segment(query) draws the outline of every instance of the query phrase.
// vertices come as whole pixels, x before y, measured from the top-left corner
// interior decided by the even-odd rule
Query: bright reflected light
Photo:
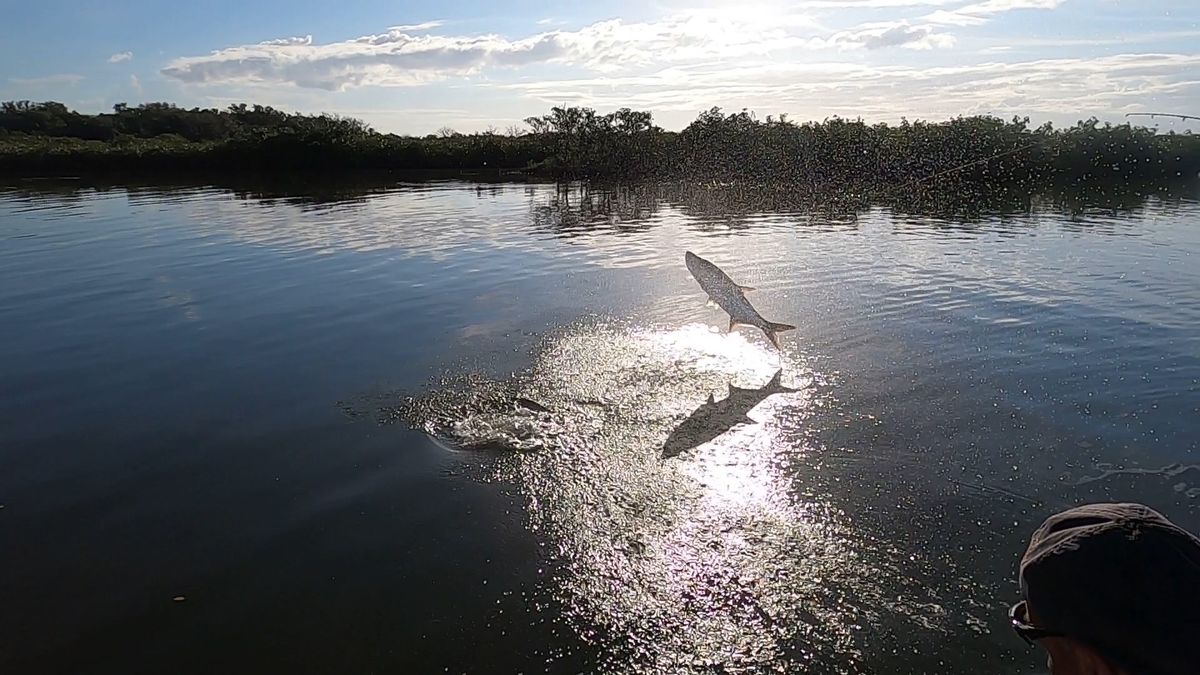
[[[693,324],[671,329],[594,325],[580,326],[545,344],[529,372],[502,383],[467,378],[416,402],[407,413],[411,421],[454,445],[534,451],[504,454],[502,477],[519,485],[525,497],[530,527],[546,540],[559,573],[548,589],[567,607],[565,619],[582,637],[603,644],[610,660],[600,668],[620,672],[676,672],[718,663],[734,670],[817,668],[854,662],[859,650],[858,626],[881,612],[916,613],[910,603],[930,602],[927,588],[905,575],[906,554],[856,533],[844,513],[796,489],[795,478],[813,470],[806,462],[821,451],[811,446],[805,427],[826,381],[804,363],[745,336]],[[541,412],[512,404],[518,398],[538,402]],[[692,447],[669,448],[671,438],[698,442]]]
[[[768,344],[755,342],[739,331],[745,328],[729,332],[704,324],[694,323],[675,329],[650,332],[644,336],[654,349],[689,360],[695,369],[703,371],[721,370],[731,376],[765,372],[769,375],[782,366],[782,356]]]

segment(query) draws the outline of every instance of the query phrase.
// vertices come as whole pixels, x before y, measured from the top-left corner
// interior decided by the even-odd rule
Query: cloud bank
[[[285,38],[217,50],[207,55],[177,58],[161,70],[165,76],[189,84],[285,84],[308,88],[339,91],[362,86],[415,86],[454,77],[471,77],[492,69],[506,69],[545,64],[568,64],[603,73],[649,64],[678,63],[708,59],[733,59],[782,53],[791,50],[914,48],[927,49],[950,47],[955,40],[932,24],[910,25],[906,22],[866,24],[847,31],[825,32],[807,15],[793,13],[778,15],[700,10],[653,22],[600,21],[574,31],[549,31],[514,40],[499,35],[457,36],[420,33],[438,27],[438,22],[393,27],[385,32],[327,44],[315,44],[311,36]]]
[[[893,120],[903,115],[940,119],[962,114],[1022,115],[1039,112],[1061,119],[1082,119],[1100,112],[1119,112],[1143,108],[1146,101],[1181,102],[1200,93],[1200,83],[1193,74],[1200,68],[1200,54],[1118,54],[1106,57],[1045,59],[1009,63],[995,62],[938,67],[880,66],[831,61],[815,63],[761,63],[726,69],[703,66],[667,68],[646,76],[585,78],[531,83],[514,83],[500,86],[547,104],[589,105],[604,108],[627,106],[692,115],[721,101],[735,101],[763,112],[785,112],[817,119],[832,115]]]
[[[551,105],[583,105],[603,109],[626,106],[652,110],[665,126],[682,126],[707,107],[746,108],[816,119],[832,115],[894,121],[903,116],[938,119],[961,114],[1031,115],[1060,122],[1100,115],[1112,117],[1147,106],[1191,110],[1200,98],[1200,54],[1182,43],[1193,31],[1161,29],[1140,35],[1053,37],[988,25],[1014,13],[1051,13],[1067,0],[796,0],[786,7],[756,6],[690,10],[651,21],[606,20],[571,29],[554,29],[555,20],[531,21],[531,33],[523,37],[454,34],[438,21],[393,26],[379,33],[323,44],[309,35],[282,38],[174,59],[161,72],[169,79],[219,95],[290,96],[326,110],[330,94],[372,87],[414,87],[447,81],[463,86],[430,88],[420,94],[419,106],[463,107],[438,122],[473,128],[508,123]],[[394,110],[360,114],[392,128],[415,123],[415,114]],[[368,108],[364,94],[347,93],[343,99]]]

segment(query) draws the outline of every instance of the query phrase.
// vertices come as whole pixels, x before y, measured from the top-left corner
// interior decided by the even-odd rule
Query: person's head
[[[1053,675],[1193,675],[1200,672],[1200,540],[1146,506],[1135,504],[1090,504],[1052,516],[1035,532],[1020,565],[1020,579],[1023,598],[1009,613],[1014,628],[1027,641],[1041,645],[1048,653]]]

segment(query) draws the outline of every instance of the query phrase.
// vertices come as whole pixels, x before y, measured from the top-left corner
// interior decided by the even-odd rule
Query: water
[[[708,189],[447,182],[246,190],[217,187],[93,187],[73,183],[19,184],[0,194],[0,670],[13,673],[138,672],[1042,672],[1041,657],[1008,631],[1004,614],[1016,597],[1015,566],[1029,533],[1047,514],[1083,500],[1142,500],[1200,531],[1200,263],[1200,203],[1189,197],[1154,198],[1101,207],[1037,201],[955,217],[829,209],[791,211]],[[796,324],[777,354],[753,328],[728,334],[682,263],[690,249],[724,267],[768,319]]]

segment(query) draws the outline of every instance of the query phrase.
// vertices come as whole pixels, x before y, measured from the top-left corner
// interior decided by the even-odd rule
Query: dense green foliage
[[[1030,127],[1027,119],[1002,120],[994,117],[963,117],[940,123],[903,121],[900,125],[869,124],[839,118],[796,124],[783,117],[761,119],[746,111],[728,115],[715,108],[705,112],[680,133],[667,132],[654,125],[650,113],[624,109],[603,116],[588,108],[553,108],[548,115],[526,119],[529,129],[502,135],[495,133],[459,134],[447,129],[437,135],[414,137],[377,133],[359,120],[337,116],[288,114],[269,107],[238,105],[223,109],[183,109],[168,104],[116,105],[112,113],[86,116],[58,103],[7,102],[0,105],[0,170],[24,174],[118,170],[335,170],[358,169],[483,171],[526,170],[567,177],[652,177],[735,183],[830,187],[851,191],[910,190],[952,182],[958,189],[990,190],[1051,184],[1157,183],[1200,175],[1200,136],[1160,134],[1146,128],[1086,121],[1069,128]]]
[[[0,103],[0,169],[25,173],[102,170],[249,170],[264,168],[296,170],[372,169],[461,170],[496,168],[524,168],[547,157],[538,138],[490,134],[433,136],[418,138],[376,133],[359,120],[339,116],[287,114],[269,107],[237,105],[224,110],[179,108],[155,102],[133,108],[118,104],[112,114],[81,115],[57,103]]]

